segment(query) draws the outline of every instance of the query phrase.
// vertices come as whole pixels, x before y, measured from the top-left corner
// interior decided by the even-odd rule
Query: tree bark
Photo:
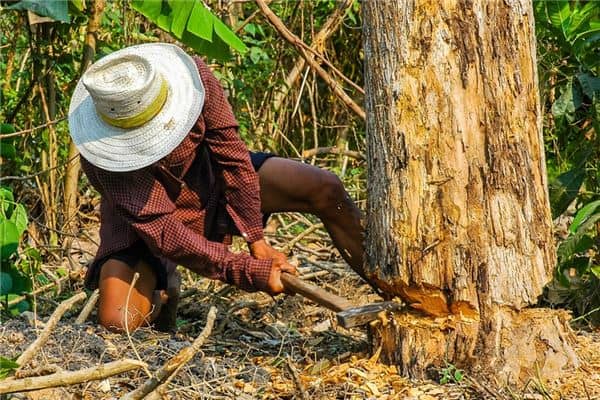
[[[544,284],[550,279],[555,257],[545,169],[537,79],[533,11],[529,0],[493,1],[481,0],[440,2],[432,0],[389,1],[365,0],[363,4],[368,155],[367,275],[372,284],[410,304],[422,313],[394,317],[390,323],[374,324],[372,331],[374,345],[382,346],[384,360],[398,364],[404,373],[422,378],[430,366],[449,362],[472,370],[480,367],[519,381],[532,372],[535,364],[544,367],[552,352],[564,355],[558,369],[577,362],[569,346],[565,314],[541,313],[548,318],[536,318],[536,311],[519,311],[536,303]],[[534,333],[529,343],[516,340],[518,336],[530,329]],[[502,350],[504,345],[511,345],[512,351]]]

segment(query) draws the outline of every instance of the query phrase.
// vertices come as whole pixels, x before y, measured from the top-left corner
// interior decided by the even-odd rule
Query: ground
[[[296,296],[279,296],[274,299],[263,293],[246,293],[229,286],[204,279],[184,271],[184,296],[179,312],[178,330],[176,334],[165,334],[146,328],[138,330],[130,337],[111,333],[95,324],[93,313],[85,324],[73,324],[81,305],[65,315],[52,333],[48,342],[24,371],[25,375],[56,369],[75,370],[124,358],[140,359],[147,363],[152,374],[180,349],[188,346],[204,327],[209,308],[214,305],[218,311],[214,328],[199,352],[177,374],[163,394],[164,398],[183,399],[417,399],[421,400],[442,399],[600,399],[600,331],[578,331],[576,349],[583,363],[578,370],[566,371],[557,382],[541,382],[533,376],[526,388],[517,389],[466,374],[459,382],[439,383],[445,372],[452,372],[452,366],[437,372],[437,381],[410,381],[398,375],[395,368],[378,363],[376,349],[369,349],[365,327],[347,330],[337,325],[334,314]],[[291,216],[271,228],[270,240],[280,247],[292,245],[303,276],[330,290],[361,304],[377,300],[377,296],[350,271],[336,254],[323,231],[316,229],[295,244],[296,237],[312,222],[297,216]],[[142,384],[148,377],[143,368],[102,380],[66,387],[19,394],[8,395],[6,399],[101,399],[118,398]],[[11,358],[17,356],[33,342],[47,317],[56,306],[56,301],[71,296],[81,282],[75,278],[55,300],[39,299],[38,330],[33,326],[31,314],[4,321],[0,327],[0,356]],[[294,217],[302,227],[294,232]],[[82,245],[81,254],[94,253]]]

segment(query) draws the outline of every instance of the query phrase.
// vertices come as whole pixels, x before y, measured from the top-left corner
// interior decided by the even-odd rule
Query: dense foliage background
[[[59,0],[43,1],[0,2],[4,8],[0,12],[0,170],[0,234],[2,313],[17,313],[31,306],[18,295],[65,276],[78,265],[69,262],[73,237],[81,235],[80,221],[91,218],[98,203],[97,196],[78,172],[76,154],[70,142],[65,118],[73,88],[88,62],[128,45],[154,41],[178,42],[192,52],[205,56],[227,91],[241,126],[240,133],[250,148],[270,151],[326,167],[341,175],[353,197],[364,207],[365,195],[364,151],[365,147],[364,123],[299,56],[298,48],[303,48],[336,79],[356,104],[362,104],[362,64],[360,4],[358,0],[271,1],[268,6],[305,45],[293,45],[285,41],[253,1],[213,0],[203,3],[153,0],[126,2]],[[600,234],[600,135],[600,1],[539,1],[534,1],[537,25],[540,90],[544,114],[544,131],[553,214],[556,219],[559,261],[556,270],[556,279],[548,288],[545,302],[574,309],[578,322],[600,324]],[[41,262],[59,261],[68,266],[55,269],[50,277]],[[26,10],[53,17],[52,22],[40,22]]]

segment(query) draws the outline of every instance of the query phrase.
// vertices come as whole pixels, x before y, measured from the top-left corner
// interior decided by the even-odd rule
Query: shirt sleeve
[[[117,212],[128,221],[137,233],[155,255],[165,257],[202,275],[214,279],[218,279],[236,286],[247,291],[266,290],[272,260],[258,260],[247,254],[235,254],[229,251],[227,246],[221,243],[208,241],[206,238],[185,226],[175,215],[175,206],[162,185],[154,176],[149,168],[128,172],[108,172],[93,166],[82,157],[82,167],[91,183]]]
[[[205,102],[202,113],[206,124],[205,141],[218,167],[222,172],[225,185],[226,209],[243,237],[247,242],[252,243],[263,238],[263,231],[259,183],[258,176],[251,163],[248,148],[238,135],[238,124],[234,116],[230,105],[225,96],[224,90],[217,79],[203,61],[196,59],[205,89]]]

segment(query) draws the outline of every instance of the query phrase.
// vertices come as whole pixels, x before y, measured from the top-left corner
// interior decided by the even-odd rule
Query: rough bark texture
[[[509,355],[500,350],[504,339],[520,330],[516,312],[536,302],[550,276],[555,260],[540,123],[533,13],[529,0],[491,1],[441,1],[433,0],[387,1],[367,0],[363,2],[369,184],[368,188],[367,259],[366,272],[372,283],[432,316],[425,324],[435,324],[437,331],[430,326],[423,331],[398,317],[383,330],[373,331],[377,344],[384,335],[389,343],[383,358],[401,364],[407,374],[422,376],[429,362],[447,360],[467,366],[477,363],[507,363]],[[417,348],[426,342],[430,348]]]

